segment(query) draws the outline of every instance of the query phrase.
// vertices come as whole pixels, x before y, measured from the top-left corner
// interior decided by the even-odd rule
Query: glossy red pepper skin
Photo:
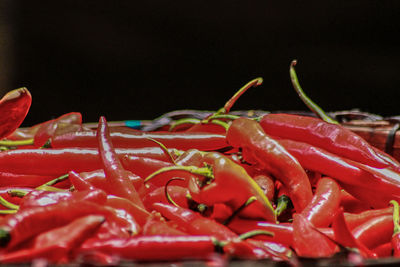
[[[257,239],[275,242],[289,246],[291,246],[293,242],[293,228],[291,223],[278,223],[280,224],[265,221],[249,220],[247,219],[235,218],[226,226],[238,234],[242,234],[254,230],[263,230],[273,232],[275,236],[259,235],[252,238]]]
[[[93,148],[71,148],[53,149],[21,149],[4,151],[0,152],[0,172],[20,174],[41,175],[48,175],[57,176],[65,174],[72,170],[76,172],[81,172],[97,170],[102,168],[102,164],[99,155],[98,150]],[[119,156],[121,158],[130,153],[129,151],[122,149],[116,149],[116,152]],[[132,153],[136,153],[135,151],[131,151]]]
[[[53,179],[55,178],[53,176],[45,175],[23,174],[19,174],[8,172],[0,172],[0,187],[7,186],[11,185],[17,187],[37,187]]]
[[[393,235],[390,243],[393,251],[393,257],[400,258],[400,233],[397,233]]]
[[[340,197],[341,195],[339,186],[333,179],[326,177],[321,178],[317,185],[315,193],[309,205],[306,206],[301,213],[302,215],[316,227],[328,227],[331,223],[335,215],[338,210],[340,203]]]
[[[299,214],[293,214],[293,247],[297,255],[303,257],[310,257],[314,258],[325,257],[330,257],[338,251],[337,245],[330,239],[314,227],[303,215]]]
[[[211,255],[215,253],[215,237],[201,235],[191,236],[170,236],[154,235],[152,236],[141,236],[126,238],[117,238],[105,240],[96,240],[85,242],[80,249],[81,253],[96,251],[111,255],[115,255],[125,260],[148,261],[173,261],[185,259],[208,259]]]
[[[370,249],[371,249],[385,243],[390,242],[392,237],[393,231],[393,226],[394,228],[392,214],[384,215],[375,217],[356,227],[351,231],[356,239]]]
[[[394,176],[385,176],[381,173],[375,172],[375,173],[367,171],[367,167],[363,167],[363,165],[359,163],[345,159],[335,154],[333,154],[321,148],[302,142],[284,139],[280,139],[279,142],[285,149],[297,159],[304,168],[321,173],[335,179],[341,183],[348,185],[346,188],[348,192],[352,194],[350,190],[360,188],[369,188],[384,193],[390,198],[398,198],[400,187],[400,179],[398,174],[392,173]]]
[[[37,191],[35,190],[30,192],[22,198],[19,210],[28,209],[35,207],[41,207],[59,203],[65,201],[87,201],[102,205],[106,203],[107,199],[107,195],[103,190],[97,189],[92,190],[74,191],[73,192],[67,191],[59,191],[55,192],[47,191]]]
[[[0,254],[0,261],[2,264],[7,263],[28,263],[40,258],[44,259],[51,263],[67,263],[74,259],[70,258],[74,250],[84,241],[93,234],[104,221],[104,217],[96,215],[88,215],[74,220],[64,226],[59,227],[43,233],[38,234],[34,239],[32,247],[22,249],[7,253]]]
[[[51,137],[62,134],[70,132],[83,131],[82,122],[82,117],[81,113],[77,112],[71,112],[62,115],[55,119],[49,120],[45,122],[40,124],[35,132],[34,137],[34,146],[39,147],[43,146]]]
[[[379,156],[368,142],[348,129],[340,125],[327,123],[318,118],[291,114],[266,114],[259,122],[267,134],[285,139],[289,139],[307,143],[324,149],[330,152],[347,158],[356,161],[372,166],[382,168],[388,166],[388,163]]]
[[[382,216],[383,215],[389,215],[393,214],[393,207],[389,206],[389,207],[378,209],[371,209],[363,211],[358,213],[354,213],[344,212],[344,216],[349,229],[353,229],[358,226],[364,223],[373,218]]]
[[[185,187],[173,185],[168,185],[167,189],[168,193],[174,202],[179,206],[184,208],[188,208],[189,207],[188,203],[188,199],[187,197],[189,193],[189,190]],[[143,197],[143,202],[145,206],[148,210],[151,210],[152,208],[153,203],[169,203],[168,199],[167,198],[165,190],[165,186],[160,186],[162,187],[155,188],[154,190],[150,191],[145,195]]]
[[[135,204],[143,208],[144,206],[138,193],[135,188],[131,182],[128,177],[129,171],[125,170],[116,153],[112,144],[108,127],[105,117],[101,117],[99,121],[99,125],[97,131],[97,136],[99,149],[99,153],[102,163],[104,167],[104,171],[106,176],[106,180],[109,186],[107,189],[107,193],[115,195],[119,197],[125,198],[131,201]]]
[[[165,217],[170,220],[176,222],[177,224],[183,231],[193,235],[208,235],[213,236],[219,240],[230,240],[234,239],[238,237],[235,233],[225,226],[219,223],[214,220],[204,217],[198,213],[184,208],[174,206],[169,204],[161,203],[154,203],[153,206],[154,209],[159,212]]]
[[[107,198],[106,205],[116,210],[120,213],[122,212],[128,214],[142,227],[151,216],[151,214],[149,211],[138,205],[133,203],[127,199],[109,195]]]
[[[6,138],[16,130],[21,124],[25,118],[30,108],[32,100],[32,97],[29,91],[25,88],[21,88],[10,91],[0,99],[0,114],[3,114],[0,118],[0,139]]]
[[[138,148],[154,146],[154,142],[148,139],[154,139],[162,143],[168,148],[174,148],[184,150],[195,148],[201,150],[215,150],[226,147],[227,145],[224,135],[219,134],[197,133],[184,133],[179,132],[175,133],[171,132],[145,132],[129,129],[123,129],[119,128],[115,129],[110,128],[111,139],[116,149],[117,148]],[[96,147],[96,131],[83,131],[81,132],[69,133],[52,138],[51,142],[51,146],[55,148],[72,147]]]
[[[240,118],[233,121],[228,130],[226,136],[228,143],[234,147],[238,147],[242,148],[242,154],[244,159],[248,162],[253,163],[269,172],[285,186],[297,212],[301,212],[310,202],[312,198],[311,184],[308,177],[303,168],[299,163],[296,158],[291,155],[283,146],[266,134],[259,123],[253,120],[246,118]]]
[[[354,237],[351,231],[346,222],[342,208],[339,208],[334,217],[332,224],[332,228],[334,232],[334,240],[341,245],[345,247],[352,248],[357,248],[360,252],[363,257],[370,258],[377,258],[377,254],[369,249],[362,243]]]
[[[273,207],[264,193],[258,185],[247,173],[244,168],[230,160],[229,158],[218,155],[210,155],[213,160],[211,165],[214,179],[204,186],[198,189],[193,190],[193,187],[188,186],[192,197],[196,202],[206,204],[207,206],[211,206],[217,203],[223,203],[229,206],[234,210],[239,209],[250,197],[254,197],[257,199],[253,203],[242,210],[239,215],[250,218],[262,219],[274,222],[276,221],[276,215]]]
[[[63,201],[56,204],[43,206],[34,207],[29,209],[22,210],[15,214],[9,215],[1,222],[0,229],[0,242],[2,246],[7,246],[8,249],[13,248],[21,243],[38,234],[47,231],[56,227],[60,227],[77,218],[88,215],[102,215],[106,217],[107,222],[111,222],[116,225],[129,236],[131,232],[138,232],[140,227],[133,222],[118,217],[114,211],[103,206],[87,201]]]
[[[260,187],[261,188],[268,199],[268,200],[272,202],[274,198],[275,194],[275,183],[273,179],[273,178],[264,174],[259,174],[252,177],[253,179]]]

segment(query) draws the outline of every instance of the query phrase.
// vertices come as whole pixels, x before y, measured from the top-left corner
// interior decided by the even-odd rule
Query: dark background
[[[400,1],[180,1],[147,0],[143,1],[65,1],[1,1],[7,8],[6,19],[13,26],[9,28],[9,57],[7,86],[12,89],[26,85],[33,95],[33,104],[24,125],[31,125],[71,111],[81,111],[85,122],[97,121],[100,115],[105,115],[108,120],[151,119],[176,109],[198,109],[215,110],[222,106],[242,85],[259,76],[265,78],[262,86],[250,90],[235,104],[234,109],[307,110],[294,91],[289,79],[289,65],[292,59],[298,59],[296,70],[301,84],[310,97],[327,111],[346,110],[355,108],[385,116],[400,114],[398,105],[400,78],[399,21]]]

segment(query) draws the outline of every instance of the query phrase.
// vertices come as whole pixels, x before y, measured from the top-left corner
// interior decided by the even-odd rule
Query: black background
[[[299,60],[296,69],[301,84],[310,97],[327,111],[357,109],[386,116],[400,114],[398,105],[400,80],[399,21],[400,1],[190,1],[127,1],[98,1],[15,1],[15,68],[12,84],[14,88],[26,86],[33,94],[33,104],[24,125],[31,125],[71,111],[81,111],[85,122],[95,122],[102,114],[109,120],[152,119],[166,112],[178,109],[197,109],[216,110],[245,83],[257,77],[264,77],[264,84],[250,90],[235,104],[234,109],[307,110],[294,91],[289,78],[289,64],[294,59]]]

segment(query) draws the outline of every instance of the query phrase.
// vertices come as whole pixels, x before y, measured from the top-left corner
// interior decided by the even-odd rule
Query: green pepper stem
[[[393,218],[394,228],[393,235],[400,233],[399,213],[400,209],[399,207],[399,203],[397,201],[393,200],[391,200],[390,203],[391,204],[393,205]]]
[[[244,203],[229,216],[223,223],[224,225],[228,225],[241,211],[252,203],[256,201],[258,199],[254,196],[250,196],[252,197],[249,197],[245,203]]]
[[[64,174],[66,175],[63,175],[47,182],[44,184],[38,187],[39,189],[39,187],[48,186],[52,186],[69,178],[69,174]]]
[[[297,64],[297,60],[293,60],[290,65],[290,73],[291,81],[295,90],[299,96],[301,100],[305,103],[308,108],[320,118],[325,121],[329,123],[335,124],[339,124],[338,122],[330,117],[313,101],[306,95],[304,91],[300,85],[294,66]]]
[[[250,231],[249,231],[239,235],[239,239],[244,240],[251,238],[258,235],[266,235],[272,237],[274,236],[274,233],[269,231],[263,230],[252,230]]]
[[[5,146],[10,147],[15,146],[32,145],[33,145],[34,141],[34,139],[32,138],[28,139],[18,140],[0,140],[0,146]]]
[[[165,172],[179,170],[189,172],[193,174],[196,174],[201,175],[207,178],[212,179],[214,178],[211,167],[203,167],[201,168],[193,166],[184,166],[176,165],[174,166],[170,166],[161,168],[158,170],[154,172],[145,178],[144,181],[145,183],[152,179],[156,176]]]
[[[0,204],[7,208],[11,210],[18,210],[19,208],[19,206],[12,203],[8,201],[2,197],[0,195]]]
[[[258,86],[262,84],[263,80],[261,77],[259,77],[252,80],[245,85],[241,88],[225,103],[224,107],[217,111],[217,114],[225,114],[230,112],[230,110],[234,104],[239,98],[242,94],[246,92],[249,88]]]
[[[175,129],[177,127],[184,124],[192,124],[194,125],[200,123],[201,121],[200,119],[192,118],[183,118],[178,120],[177,120],[172,123],[169,128],[169,131],[171,131]]]
[[[168,191],[168,186],[172,181],[179,180],[184,181],[185,179],[178,177],[174,177],[167,181],[167,182],[164,188],[165,195],[167,199],[168,202],[173,205],[177,207],[179,207],[179,205],[173,200]]]
[[[11,189],[7,191],[8,194],[13,197],[19,197],[21,198],[25,196],[25,195],[29,193],[29,191],[20,189]]]
[[[291,201],[289,197],[285,195],[281,195],[280,197],[279,195],[277,202],[277,206],[275,210],[276,216],[278,216],[282,214],[288,207],[290,205]]]
[[[3,215],[14,214],[18,212],[18,210],[10,209],[6,210],[0,210],[0,214]]]
[[[177,165],[175,161],[175,160],[172,155],[166,147],[165,145],[158,141],[152,138],[148,137],[147,138],[147,139],[156,143],[163,151],[166,156],[170,159],[171,163],[174,163],[172,164]]]

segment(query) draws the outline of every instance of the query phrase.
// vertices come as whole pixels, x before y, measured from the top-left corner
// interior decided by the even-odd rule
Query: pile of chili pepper
[[[245,91],[262,83],[262,78],[254,79],[241,88],[223,107],[205,118],[185,118],[170,122],[161,128],[150,131],[129,128],[106,120],[105,116],[100,117],[98,123],[84,124],[80,112],[72,112],[30,127],[20,127],[29,109],[32,97],[26,88],[14,90],[0,100],[0,263],[28,263],[38,260],[44,260],[52,264],[91,263],[102,265],[114,265],[124,261],[135,262],[169,262],[199,260],[208,262],[238,260],[266,260],[283,262],[289,265],[298,265],[302,259],[329,259],[342,254],[348,262],[355,258],[362,262],[384,258],[397,258],[400,254],[399,202],[400,198],[400,163],[391,156],[375,148],[359,136],[324,115],[302,91],[295,74],[293,61],[290,71],[293,84],[304,102],[314,110],[318,117],[280,113],[267,113],[259,117],[233,115],[230,111],[234,103]]]

